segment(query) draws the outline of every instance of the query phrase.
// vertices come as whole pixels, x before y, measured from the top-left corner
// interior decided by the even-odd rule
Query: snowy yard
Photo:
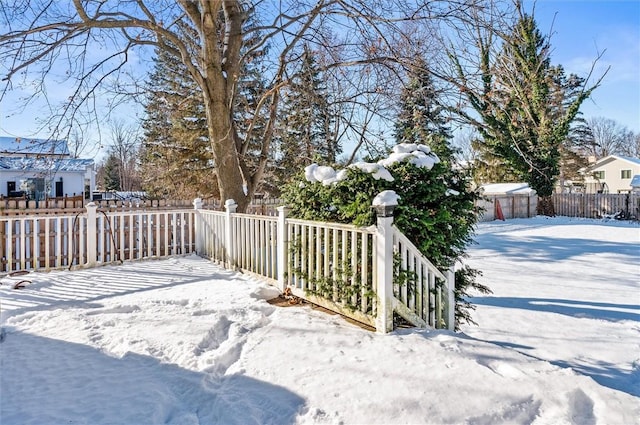
[[[195,256],[70,272],[41,273],[2,279],[0,330],[0,424],[21,424],[377,424],[411,423],[418,424],[640,424],[640,228],[637,224],[560,218],[537,218],[480,224],[468,263],[483,271],[482,282],[490,286],[494,294],[473,298],[478,307],[474,316],[480,326],[465,326],[462,333],[406,329],[385,336],[366,331],[339,318],[308,307],[276,307],[265,302],[278,293],[263,282],[223,270]],[[10,289],[19,278],[32,282],[24,289]]]

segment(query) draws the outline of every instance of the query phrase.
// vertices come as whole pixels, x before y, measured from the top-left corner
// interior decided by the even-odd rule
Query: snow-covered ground
[[[278,292],[260,281],[224,270],[194,256],[69,272],[38,273],[1,279],[0,422],[4,424],[293,424],[297,423],[392,424],[397,423],[454,424],[640,424],[640,227],[630,223],[537,218],[480,224],[468,263],[483,271],[482,279],[495,293],[475,298],[478,327],[464,326],[464,333],[405,329],[384,336],[361,329],[338,317],[307,307],[276,307],[265,302]],[[10,289],[21,278],[32,282],[23,289]]]

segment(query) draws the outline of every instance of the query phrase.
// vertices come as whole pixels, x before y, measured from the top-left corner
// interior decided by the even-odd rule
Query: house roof
[[[487,195],[490,194],[496,195],[507,194],[533,194],[536,192],[526,183],[495,183],[493,184],[486,184],[481,186],[483,193]]]
[[[66,140],[55,140],[13,137],[0,137],[0,154],[12,154],[35,155],[39,154],[46,155],[58,155],[67,156],[70,154]]]
[[[34,172],[82,172],[86,171],[87,167],[91,166],[95,163],[92,159],[58,158],[17,157],[16,157],[0,157],[0,171],[7,170],[16,170]]]
[[[609,155],[599,160],[592,164],[588,168],[590,169],[597,168],[597,167],[612,161],[617,160],[625,161],[637,166],[640,166],[640,158],[629,157],[617,155]]]

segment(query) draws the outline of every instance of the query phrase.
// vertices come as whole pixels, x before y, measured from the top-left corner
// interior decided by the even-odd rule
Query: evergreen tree
[[[400,96],[401,109],[395,125],[395,137],[397,143],[423,143],[431,137],[434,142],[433,136],[441,136],[445,140],[451,139],[451,134],[444,108],[438,103],[438,93],[424,59],[420,58],[409,68],[409,82],[403,89]],[[437,152],[437,146],[430,146],[439,156],[442,152]]]
[[[482,87],[479,92],[467,86],[462,89],[476,113],[481,117],[481,122],[474,120],[483,138],[483,147],[492,155],[509,166],[517,178],[526,181],[539,194],[538,214],[555,215],[551,198],[559,172],[561,149],[567,138],[574,120],[582,103],[600,83],[586,89],[586,81],[574,75],[567,76],[561,66],[552,66],[550,62],[550,39],[541,34],[533,17],[523,12],[522,5],[518,4],[519,18],[511,33],[503,35],[503,46],[494,64],[490,64],[489,46],[481,46],[481,57]],[[461,79],[466,82],[460,62],[455,62]]]
[[[277,178],[279,182],[286,183],[297,171],[313,162],[320,162],[326,164],[334,164],[338,155],[342,152],[334,133],[335,115],[332,111],[330,100],[314,55],[307,45],[304,45],[302,54],[301,67],[299,71],[292,79],[291,83],[283,97],[284,104],[279,135],[279,148],[277,165],[278,169]]]
[[[201,197],[216,197],[218,193],[208,135],[205,112],[203,107],[201,90],[192,79],[181,61],[163,49],[156,51],[155,65],[147,84],[149,93],[145,107],[146,116],[142,124],[145,131],[142,150],[141,163],[145,189],[151,195],[179,199]],[[194,30],[182,24],[182,30],[191,41],[195,38],[189,33]]]
[[[409,83],[403,88],[400,98],[400,110],[395,128],[396,143],[424,144],[430,147],[440,160],[431,171],[419,170],[406,166],[398,167],[395,171],[403,176],[395,190],[399,193],[403,192],[406,199],[398,208],[396,224],[420,249],[425,255],[441,268],[451,267],[464,253],[477,219],[474,203],[478,195],[467,186],[469,171],[455,165],[456,150],[451,146],[451,134],[445,109],[438,104],[438,93],[423,59],[418,59],[409,70]],[[467,300],[471,289],[486,293],[491,291],[474,279],[480,272],[465,266],[456,272],[456,313],[458,324],[464,321],[472,323],[470,312],[474,308]],[[455,190],[456,196],[447,196],[449,189]],[[420,183],[412,181],[418,174]]]
[[[119,158],[112,152],[107,158],[105,162],[104,167],[103,173],[104,179],[103,186],[106,191],[117,191],[121,190],[120,173],[121,164]]]

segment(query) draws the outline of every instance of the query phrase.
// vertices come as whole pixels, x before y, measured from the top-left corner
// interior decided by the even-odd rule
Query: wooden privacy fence
[[[552,195],[555,211],[557,215],[562,216],[588,218],[601,218],[606,215],[610,215],[622,211],[623,211],[640,218],[640,194],[595,194],[573,193],[571,194],[556,194]]]
[[[133,260],[153,257],[157,258],[190,253],[194,248],[194,210],[141,211],[105,213],[97,211],[97,205],[91,203],[86,206],[86,212],[73,215],[41,215],[0,217],[0,247],[3,254],[0,265],[0,271],[8,273],[24,270],[48,270],[65,267],[83,267],[116,261]]]
[[[499,216],[499,210],[505,219],[518,218],[528,218],[536,216],[537,202],[537,196],[526,194],[505,194],[503,195],[487,195],[476,201],[476,206],[480,207],[482,211],[479,216],[479,221],[483,222],[496,220]]]
[[[235,213],[236,204],[227,200],[225,212],[202,210],[196,201],[195,229],[195,249],[198,254],[231,268],[253,273],[270,280],[282,290],[371,326],[382,332],[393,330],[394,313],[415,326],[454,329],[454,276],[452,270],[441,273],[393,224],[393,216],[380,215],[376,226],[365,228],[342,224],[317,222],[287,218],[287,207],[278,207],[278,217]]]
[[[50,198],[38,201],[33,200],[6,198],[0,200],[0,216],[31,215],[73,215],[85,212],[85,200],[80,196],[70,197]],[[184,209],[189,210],[193,209],[193,201],[179,200],[152,200],[148,199],[142,200],[102,199],[92,201],[91,204],[96,205],[99,212],[125,212],[147,210],[178,210]],[[221,209],[220,203],[215,200],[208,200],[207,208]],[[256,204],[257,211],[268,210],[264,204]]]

